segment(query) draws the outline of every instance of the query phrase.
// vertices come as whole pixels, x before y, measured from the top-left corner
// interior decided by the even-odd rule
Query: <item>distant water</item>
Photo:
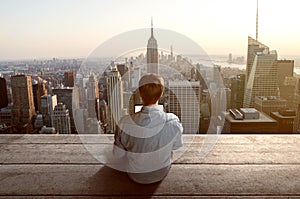
[[[194,55],[188,55],[187,57],[191,60],[193,64],[202,63],[204,61],[209,61],[213,63],[214,64],[222,66],[220,67],[225,67],[238,68],[242,70],[246,70],[246,63],[242,64],[230,63],[228,63],[228,56],[224,55],[212,55],[208,56]]]
[[[192,63],[195,64],[203,61],[203,59],[207,60],[208,58],[213,64],[220,65],[222,66],[220,67],[226,67],[237,68],[242,70],[246,70],[246,63],[242,64],[228,63],[228,56],[224,55],[212,55],[208,56],[194,55],[188,55],[187,57],[192,60]],[[279,59],[287,59],[294,60],[295,62],[294,72],[299,75],[300,75],[300,56],[279,56]],[[246,61],[246,56],[245,58],[245,63]],[[239,57],[243,56],[241,55],[242,56],[237,56]]]

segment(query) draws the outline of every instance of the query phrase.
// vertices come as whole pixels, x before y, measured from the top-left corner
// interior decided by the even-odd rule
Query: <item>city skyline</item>
[[[247,70],[235,70],[210,63],[203,56],[200,63],[191,64],[188,59],[179,54],[173,54],[173,45],[170,46],[170,51],[165,54],[161,52],[159,57],[157,41],[154,36],[153,23],[151,19],[150,37],[148,41],[146,56],[142,54],[136,57],[126,58],[120,63],[102,58],[104,52],[114,50],[116,55],[129,49],[136,49],[136,46],[125,47],[132,44],[130,40],[143,40],[147,29],[126,32],[106,42],[91,54],[90,60],[84,61],[71,60],[71,61],[51,59],[48,63],[36,61],[29,62],[27,68],[20,67],[8,72],[8,66],[3,69],[7,72],[4,76],[8,80],[8,99],[13,99],[11,104],[0,110],[0,120],[3,124],[1,132],[51,133],[67,134],[98,133],[114,133],[117,129],[117,122],[125,115],[131,114],[134,106],[140,103],[138,95],[135,91],[136,79],[147,72],[158,73],[166,80],[166,90],[160,101],[166,112],[173,113],[178,116],[185,130],[182,132],[187,134],[211,132],[224,133],[231,133],[235,132],[246,133],[248,129],[238,129],[240,123],[246,124],[249,119],[264,125],[265,120],[259,117],[260,111],[272,117],[267,121],[275,123],[268,129],[268,133],[290,133],[299,132],[298,123],[293,123],[297,115],[295,110],[299,104],[299,76],[293,74],[294,60],[278,60],[276,51],[270,51],[269,47],[250,37],[248,39]],[[196,46],[195,42],[180,34],[174,32],[161,29],[158,35],[169,39],[157,40],[165,45],[173,41],[183,40],[175,43],[187,46],[188,52]],[[20,88],[25,91],[27,96],[33,96],[29,103],[34,105],[28,108],[27,103],[19,102],[23,98],[18,97]],[[244,95],[234,95],[232,99],[243,103],[239,111],[240,104],[231,103],[231,92],[236,93],[241,92],[242,88]],[[109,66],[103,71],[99,70],[99,65],[106,66],[109,61]],[[247,85],[240,77],[246,72]],[[261,128],[257,128],[250,133],[259,133]],[[228,63],[233,62],[232,56],[229,55]],[[227,127],[223,128],[225,119]],[[159,69],[156,63],[161,63]],[[25,75],[19,75],[20,70]],[[196,51],[202,50],[200,46]],[[25,114],[19,114],[22,110]],[[27,81],[25,85],[23,79]]]
[[[0,14],[2,19],[0,23],[3,29],[0,39],[0,60],[45,58],[60,57],[86,57],[100,44],[118,34],[135,29],[148,27],[149,21],[152,15],[155,22],[153,28],[162,28],[176,31],[189,37],[200,45],[209,55],[233,53],[235,55],[245,55],[247,50],[247,36],[255,37],[256,0],[239,1],[235,0],[221,1],[216,0],[210,1],[205,0],[199,1],[157,1],[145,2],[133,1],[129,2],[117,1],[104,2],[100,1],[88,1],[84,3],[80,1],[25,1],[3,1]],[[300,49],[300,41],[298,37],[300,30],[295,24],[300,15],[297,11],[297,1],[288,0],[283,3],[278,0],[259,1],[259,33],[258,40],[268,44],[271,48],[278,51],[279,57],[299,55]]]

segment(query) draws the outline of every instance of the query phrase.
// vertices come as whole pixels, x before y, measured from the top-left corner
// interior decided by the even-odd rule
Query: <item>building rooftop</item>
[[[295,119],[296,117],[296,115],[284,115],[279,112],[272,112],[273,115],[279,118],[284,119]]]
[[[245,113],[257,113],[258,111],[254,108],[241,108],[240,110]]]
[[[256,123],[267,122],[276,123],[276,120],[272,119],[271,117],[264,113],[263,112],[259,112],[259,119],[249,119],[237,120],[232,117],[227,111],[226,113],[226,117],[225,115],[226,120],[230,121],[232,123]],[[255,112],[251,112],[255,110],[257,113],[258,111],[256,109],[252,110],[251,109],[246,111],[248,111],[248,113],[253,113]]]
[[[289,60],[283,59],[285,60],[277,60],[277,62],[284,63],[294,63],[294,60]]]
[[[275,96],[257,96],[256,98],[263,101],[279,101],[286,102],[287,100],[279,98]]]
[[[141,185],[131,182],[126,174],[112,169],[97,161],[86,149],[78,135],[0,135],[0,159],[1,163],[0,172],[0,198],[121,198],[209,198],[226,198],[230,197],[234,198],[255,197],[259,198],[270,197],[300,197],[300,135],[222,135],[218,137],[217,143],[205,158],[199,158],[199,150],[203,143],[213,143],[213,139],[207,139],[207,135],[198,135],[194,137],[189,135],[183,135],[184,145],[191,144],[188,150],[174,163],[168,175],[162,182],[150,185]],[[113,143],[113,136],[97,135],[86,135],[85,140],[97,150]]]

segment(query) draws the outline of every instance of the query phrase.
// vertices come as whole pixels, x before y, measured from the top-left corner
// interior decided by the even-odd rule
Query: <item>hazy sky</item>
[[[86,57],[100,44],[115,35],[135,29],[150,27],[150,20],[152,15],[154,20],[154,27],[172,30],[185,35],[195,41],[209,54],[222,54],[245,55],[247,51],[247,35],[255,37],[256,0],[183,0],[179,1],[169,0],[109,0],[105,1],[95,0],[0,0],[0,59],[68,57]],[[277,51],[279,55],[300,55],[300,1],[294,0],[259,0],[259,40]]]

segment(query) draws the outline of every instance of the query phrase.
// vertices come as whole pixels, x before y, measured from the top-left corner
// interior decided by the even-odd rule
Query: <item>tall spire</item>
[[[153,37],[153,19],[151,15],[151,37]]]
[[[151,36],[148,41],[147,46],[147,54],[146,52],[147,58],[147,72],[150,73],[154,73],[158,74],[159,73],[159,69],[158,62],[159,62],[158,57],[158,47],[157,42],[153,34],[153,19],[151,16]]]
[[[258,42],[258,0],[257,1],[257,5],[256,18],[256,39]]]

